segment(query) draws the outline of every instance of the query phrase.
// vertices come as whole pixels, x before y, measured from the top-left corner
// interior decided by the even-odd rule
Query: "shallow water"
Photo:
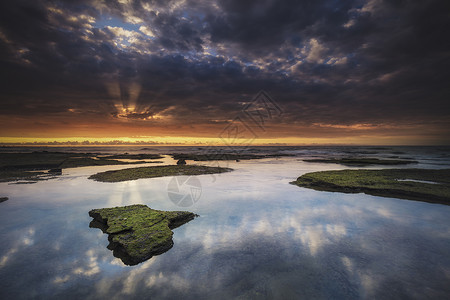
[[[301,188],[288,184],[303,173],[320,170],[349,168],[335,164],[307,163],[296,157],[221,163],[236,170],[230,173],[198,176],[201,186],[201,197],[189,208],[179,207],[170,200],[167,189],[172,177],[148,179],[117,183],[101,183],[86,179],[89,175],[104,170],[126,168],[131,166],[109,166],[68,169],[59,178],[28,185],[0,183],[1,196],[9,196],[9,200],[0,204],[0,299],[7,299],[104,299],[154,299],[182,297],[188,299],[268,298],[273,299],[311,298],[318,299],[395,299],[399,298],[446,299],[450,294],[450,206],[356,194],[328,193]],[[98,229],[89,228],[89,209],[134,204],[138,202],[160,210],[189,210],[201,216],[174,230],[174,248],[137,266],[126,266],[107,249],[107,236]],[[413,167],[431,167],[424,154],[420,164]],[[163,163],[174,163],[167,156]],[[441,158],[430,157],[433,164]]]

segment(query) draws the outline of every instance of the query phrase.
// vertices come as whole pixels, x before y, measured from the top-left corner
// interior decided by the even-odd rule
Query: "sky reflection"
[[[81,175],[67,174],[60,178],[31,185],[0,185],[8,194],[10,200],[1,204],[0,219],[2,242],[0,248],[0,298],[61,298],[71,299],[82,298],[141,299],[150,295],[154,298],[223,299],[241,297],[276,298],[354,299],[365,298],[389,299],[405,297],[412,298],[444,298],[450,294],[449,282],[450,278],[450,206],[378,197],[361,194],[345,194],[314,191],[287,184],[304,172],[326,168],[323,164],[308,164],[292,158],[230,163],[235,172],[211,176],[199,176],[203,189],[201,199],[188,209],[201,216],[174,230],[174,247],[165,253],[133,267],[126,266],[107,249],[107,236],[97,229],[89,228],[89,209],[143,203],[155,209],[180,210],[168,197],[166,189],[171,177],[110,184],[88,180],[84,174],[97,171],[92,168]]]

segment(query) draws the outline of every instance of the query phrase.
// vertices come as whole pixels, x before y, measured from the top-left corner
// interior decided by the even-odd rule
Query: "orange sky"
[[[263,5],[255,1],[218,1],[200,1],[201,6],[182,1],[177,5],[171,6],[164,2],[153,1],[150,8],[139,1],[89,1],[85,3],[34,0],[30,1],[10,1],[2,7],[0,25],[0,143],[99,142],[119,141],[131,143],[141,141],[158,144],[268,145],[273,144],[445,145],[450,143],[449,42],[442,28],[448,28],[448,14],[445,5],[427,1],[400,1],[395,5],[387,1],[355,1],[270,1]],[[267,102],[257,100],[263,89]],[[240,135],[233,137],[233,130],[238,131]],[[238,117],[244,124],[235,123]]]
[[[278,120],[268,121],[262,129],[249,121],[239,122],[231,120],[215,123],[202,123],[200,119],[190,124],[182,124],[165,120],[124,120],[110,117],[105,120],[67,118],[44,118],[37,120],[30,118],[7,117],[0,120],[0,143],[6,144],[17,143],[47,143],[55,141],[59,143],[88,141],[92,143],[98,142],[105,143],[116,140],[129,143],[144,142],[164,144],[197,145],[246,145],[250,144],[259,145],[279,144],[296,145],[328,144],[385,145],[441,145],[449,143],[441,136],[446,132],[441,128],[422,125],[414,125],[404,126],[384,124],[380,125],[366,124],[343,125],[321,124],[284,124]],[[233,124],[244,129],[239,135],[228,132]]]

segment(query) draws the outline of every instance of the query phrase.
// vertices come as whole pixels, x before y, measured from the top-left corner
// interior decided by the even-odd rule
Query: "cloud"
[[[304,50],[304,54],[306,54],[306,59],[308,62],[319,63],[323,63],[324,61],[324,56],[326,52],[328,49],[322,45],[321,45],[317,39],[312,39],[309,41],[309,45],[305,46],[306,47],[310,48]]]
[[[139,29],[139,31],[140,31],[146,35],[150,37],[155,37],[155,35],[151,29],[149,27],[145,26],[141,26]]]
[[[126,118],[140,120],[150,117],[148,106],[155,114],[175,106],[170,112],[173,124],[198,123],[232,118],[241,108],[236,102],[250,100],[260,89],[265,89],[286,108],[285,121],[294,124],[320,123],[344,125],[367,123],[386,123],[437,122],[445,126],[448,122],[450,109],[448,99],[450,92],[447,82],[449,77],[450,42],[440,32],[449,25],[448,4],[437,0],[419,2],[374,0],[366,1],[261,1],[256,4],[248,1],[97,1],[85,0],[77,1],[35,1],[18,1],[0,4],[0,86],[2,90],[0,115],[4,116],[61,118],[72,109],[80,112],[79,119],[95,114],[97,119],[110,122],[118,102],[126,107],[131,101],[136,109]],[[125,87],[134,84],[142,86],[139,92],[132,98]]]

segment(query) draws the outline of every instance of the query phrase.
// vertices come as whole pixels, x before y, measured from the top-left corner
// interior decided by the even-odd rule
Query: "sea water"
[[[360,194],[321,192],[288,184],[306,172],[349,168],[342,165],[304,162],[303,158],[344,157],[353,156],[385,158],[395,156],[414,159],[420,163],[399,167],[449,168],[450,155],[447,148],[303,147],[253,147],[245,150],[249,153],[282,153],[294,156],[253,160],[218,162],[221,166],[233,168],[229,173],[196,176],[200,192],[190,206],[182,208],[171,200],[169,186],[172,177],[145,179],[115,183],[104,183],[88,180],[88,176],[104,170],[126,168],[131,166],[107,166],[67,169],[57,178],[32,184],[0,183],[1,196],[8,196],[9,200],[0,204],[0,299],[7,299],[223,299],[240,298],[263,299],[393,299],[403,298],[432,299],[449,298],[450,291],[450,206]],[[122,205],[143,204],[158,210],[189,210],[200,216],[175,230],[173,249],[135,266],[126,266],[107,249],[107,235],[89,225],[88,210]],[[105,147],[97,150],[73,148],[77,152],[140,153],[192,153],[205,150],[197,147],[171,148],[158,147],[143,151],[138,147]],[[168,155],[158,165],[176,163]]]

